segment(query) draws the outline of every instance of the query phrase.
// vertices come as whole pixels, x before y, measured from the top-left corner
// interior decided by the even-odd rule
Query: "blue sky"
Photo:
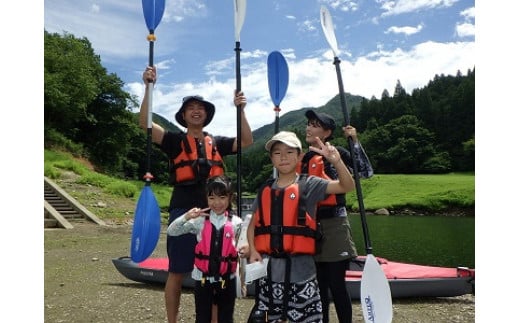
[[[339,93],[332,52],[323,33],[320,22],[320,6],[325,5],[331,13],[339,50],[340,64],[345,91],[357,95],[380,98],[384,88],[392,94],[398,79],[409,94],[414,88],[423,87],[437,74],[454,75],[459,69],[464,73],[475,66],[475,2],[467,0],[364,0],[356,1],[334,0],[247,0],[245,21],[240,32],[242,89],[248,98],[247,114],[253,130],[273,122],[275,117],[267,83],[266,63],[268,54],[275,50],[282,52],[289,65],[289,87],[281,105],[281,115],[289,111],[306,107],[319,107]],[[231,99],[236,84],[235,73],[235,38],[233,1],[166,1],[166,9],[162,20],[155,31],[156,36],[154,62],[158,69],[159,78],[155,88],[153,110],[172,121],[183,97],[190,94],[200,94],[217,105],[216,117],[206,129],[215,134],[234,135],[236,131],[235,111]],[[145,89],[140,77],[148,61],[148,33],[142,11],[141,1],[126,1],[114,0],[94,1],[44,0],[44,27],[48,32],[68,33],[89,39],[107,70],[116,74],[126,83],[125,89],[141,98]]]

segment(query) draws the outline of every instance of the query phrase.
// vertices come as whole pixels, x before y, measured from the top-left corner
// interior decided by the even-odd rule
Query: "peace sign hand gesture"
[[[309,149],[310,150],[320,154],[326,158],[332,165],[336,165],[341,159],[340,155],[337,149],[332,145],[328,142],[324,143],[319,139],[321,138],[316,137],[316,141],[318,144],[320,148],[310,146]]]

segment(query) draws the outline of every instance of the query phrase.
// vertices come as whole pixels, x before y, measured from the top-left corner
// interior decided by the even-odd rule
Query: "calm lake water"
[[[409,216],[403,215],[381,216],[367,215],[367,222],[372,248],[372,255],[390,260],[409,263],[450,267],[455,267],[459,266],[475,268],[475,217],[423,216]],[[359,256],[366,254],[360,214],[350,214],[349,218]]]

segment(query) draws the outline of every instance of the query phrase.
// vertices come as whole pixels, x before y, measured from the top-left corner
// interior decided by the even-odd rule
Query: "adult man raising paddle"
[[[169,209],[170,214],[168,224],[186,212],[193,207],[206,207],[205,184],[208,177],[218,175],[224,172],[222,157],[228,155],[236,154],[238,145],[236,137],[212,136],[202,129],[211,122],[215,112],[215,106],[200,96],[195,95],[185,97],[179,110],[175,115],[176,121],[182,126],[186,128],[186,132],[174,133],[166,130],[157,124],[152,123],[152,142],[156,143],[167,156],[171,166],[170,172],[173,189]],[[194,260],[194,249],[196,242],[196,236],[192,234],[186,234],[175,237],[171,236],[167,237],[167,249],[169,261],[168,277],[165,287],[165,299],[168,321],[170,323],[177,322],[178,316],[183,276],[193,270]],[[241,147],[247,147],[253,143],[253,136],[245,114],[246,99],[242,92],[237,92],[234,97],[234,104],[241,113]],[[145,95],[142,102],[140,112],[140,126],[145,130],[147,126],[148,102],[148,87],[146,87]],[[143,74],[143,80],[145,84],[157,81],[156,67],[148,66]]]

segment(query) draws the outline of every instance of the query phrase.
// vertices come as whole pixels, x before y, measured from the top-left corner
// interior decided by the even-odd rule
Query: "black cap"
[[[214,116],[215,112],[215,106],[211,103],[209,101],[205,101],[203,97],[198,95],[194,95],[192,96],[187,96],[183,98],[183,102],[179,110],[175,115],[175,118],[178,123],[183,126],[187,128],[187,124],[183,118],[182,114],[188,102],[193,101],[193,100],[201,102],[205,107],[206,112],[207,116],[203,126],[207,126],[212,120]]]
[[[325,130],[331,130],[331,135],[325,139],[327,140],[331,140],[333,139],[333,135],[332,135],[336,127],[336,124],[333,118],[333,117],[328,114],[324,113],[318,113],[312,110],[308,110],[304,113],[308,120],[318,120],[322,126]]]

